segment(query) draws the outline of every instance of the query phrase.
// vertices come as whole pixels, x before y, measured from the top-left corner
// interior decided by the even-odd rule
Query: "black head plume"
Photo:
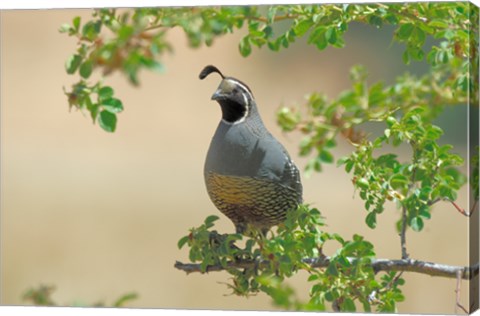
[[[212,65],[208,65],[203,69],[199,75],[199,78],[202,80],[207,77],[207,76],[213,72],[219,73],[223,80],[225,78],[223,74],[214,66]]]

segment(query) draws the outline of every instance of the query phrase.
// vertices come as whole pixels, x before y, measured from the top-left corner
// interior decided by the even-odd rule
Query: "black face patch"
[[[232,123],[236,122],[240,120],[246,115],[247,109],[246,105],[243,104],[243,99],[242,102],[237,102],[237,100],[228,98],[229,99],[218,100],[222,110],[222,119],[226,121],[227,122]],[[239,97],[242,98],[241,94]]]
[[[246,118],[250,109],[250,105],[252,100],[252,96],[250,90],[244,84],[233,78],[225,78],[220,84],[213,98],[221,105],[222,113],[222,119],[227,122],[234,123]]]

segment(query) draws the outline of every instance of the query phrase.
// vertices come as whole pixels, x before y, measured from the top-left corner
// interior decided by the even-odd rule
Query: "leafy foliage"
[[[471,190],[472,190],[474,200],[477,201],[479,200],[479,188],[480,182],[479,169],[480,165],[479,158],[479,154],[480,150],[478,145],[475,149],[476,152],[471,159],[471,167],[472,169],[470,179]]]
[[[110,86],[105,86],[99,81],[93,84],[87,83],[96,69],[101,71],[104,77],[118,70],[126,75],[130,83],[134,85],[139,85],[139,72],[144,69],[160,72],[164,72],[164,66],[159,57],[173,50],[166,38],[167,30],[177,27],[181,27],[187,36],[191,47],[197,47],[202,44],[211,45],[215,37],[229,32],[243,25],[244,17],[250,14],[250,7],[216,8],[159,8],[153,9],[141,8],[130,11],[122,11],[114,9],[102,9],[93,11],[92,20],[87,21],[82,25],[81,17],[76,17],[72,20],[72,24],[65,24],[61,26],[59,31],[74,37],[78,40],[78,46],[76,52],[67,59],[65,66],[67,74],[80,74],[80,81],[74,84],[71,90],[65,93],[68,97],[70,107],[88,111],[94,122],[98,122],[101,128],[108,132],[114,132],[117,124],[117,114],[123,110],[122,102],[114,96],[114,91]],[[96,98],[91,94],[97,94]]]
[[[138,298],[138,294],[131,292],[118,297],[110,306],[101,301],[91,304],[86,304],[77,302],[69,304],[63,305],[57,303],[53,301],[52,295],[56,287],[52,285],[40,285],[36,287],[29,288],[22,297],[23,300],[37,306],[80,306],[85,307],[89,306],[94,307],[104,307],[108,306],[113,307],[124,307],[129,302]]]
[[[442,133],[442,129],[425,121],[422,115],[425,111],[423,107],[410,110],[399,121],[393,116],[387,116],[385,134],[372,141],[364,141],[351,155],[340,160],[340,164],[345,164],[345,170],[354,174],[353,182],[365,204],[365,208],[369,213],[366,218],[366,222],[369,227],[375,228],[377,214],[383,213],[385,201],[393,201],[408,211],[407,220],[409,226],[416,231],[421,231],[424,225],[423,220],[431,218],[430,206],[441,200],[456,201],[456,192],[466,181],[466,177],[462,174],[455,167],[463,164],[463,159],[458,155],[451,153],[452,145],[446,145],[440,146],[437,142]],[[396,146],[405,143],[410,145],[412,153],[411,161],[404,163],[400,163],[395,154],[389,153],[374,157],[374,150],[380,148],[387,143]]]
[[[244,236],[237,234],[220,235],[213,229],[217,216],[209,216],[201,226],[191,229],[189,234],[179,239],[178,248],[189,246],[189,259],[193,262],[199,262],[203,272],[208,272],[210,266],[221,266],[233,277],[227,285],[234,295],[247,296],[262,292],[270,296],[275,304],[286,309],[324,311],[328,304],[337,304],[342,311],[356,311],[356,302],[359,302],[365,311],[395,311],[397,302],[404,300],[399,287],[404,281],[400,278],[394,279],[397,275],[393,273],[375,275],[370,263],[375,254],[372,244],[359,235],[354,235],[352,240],[345,240],[337,234],[332,234],[322,230],[324,223],[319,211],[302,204],[298,209],[289,212],[286,221],[282,224],[267,238],[259,234],[243,242]],[[294,290],[284,281],[303,270],[309,273],[308,281],[311,285],[310,298],[306,303],[296,297]],[[339,247],[335,253],[329,257],[329,262],[325,269],[315,268],[313,263],[304,258],[326,258],[323,249],[326,243],[336,243]],[[254,260],[258,265],[243,269],[231,268],[230,264],[248,261]],[[244,247],[237,246],[244,242]]]
[[[68,74],[79,73],[80,79],[67,94],[70,106],[89,111],[94,121],[101,118],[97,116],[100,103],[91,101],[90,94],[95,92],[91,87],[102,88],[99,82],[90,85],[86,82],[98,68],[105,76],[117,70],[124,73],[132,84],[139,85],[138,72],[143,69],[163,72],[164,68],[161,57],[173,49],[165,36],[170,29],[178,27],[184,31],[191,47],[210,46],[217,37],[245,28],[247,33],[239,43],[239,51],[245,57],[251,54],[254,48],[267,47],[274,52],[287,48],[300,37],[306,37],[308,43],[322,50],[330,46],[340,48],[345,45],[344,36],[352,22],[364,23],[379,28],[385,25],[395,25],[394,40],[406,44],[403,59],[405,63],[427,59],[432,68],[432,73],[422,78],[406,77],[391,89],[405,85],[404,90],[397,93],[400,98],[407,98],[408,89],[416,89],[424,99],[429,97],[433,101],[433,109],[445,103],[460,103],[464,101],[468,92],[477,101],[478,39],[474,26],[478,24],[478,12],[475,6],[467,2],[447,3],[420,3],[399,4],[369,4],[301,5],[180,8],[140,8],[129,11],[102,9],[93,11],[92,19],[82,24],[80,17],[75,17],[70,24],[61,25],[60,31],[78,39],[77,51],[67,59],[66,70]],[[358,97],[365,97],[367,93],[372,93],[372,99],[365,99],[359,105],[364,109],[372,103],[379,108],[385,108],[381,96],[382,86],[374,86],[371,90],[352,91]],[[114,132],[116,122],[113,118],[118,112],[108,112],[105,124],[100,124],[106,131]],[[324,97],[313,94],[309,99],[309,106],[320,106]],[[425,43],[432,36],[438,44],[432,46],[428,52]],[[320,108],[314,116],[339,113],[324,113]],[[346,121],[341,130],[350,129],[349,123],[355,123]],[[347,95],[343,95],[343,102],[354,101]],[[417,102],[413,94],[408,101]],[[327,125],[336,126],[335,122],[327,121]]]

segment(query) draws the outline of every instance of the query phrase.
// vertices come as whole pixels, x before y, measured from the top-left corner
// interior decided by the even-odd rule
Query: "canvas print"
[[[470,314],[478,309],[479,140],[478,83],[478,8],[470,2],[359,3],[80,9],[8,10],[1,11],[1,292],[1,305],[62,306],[183,309],[441,314]]]

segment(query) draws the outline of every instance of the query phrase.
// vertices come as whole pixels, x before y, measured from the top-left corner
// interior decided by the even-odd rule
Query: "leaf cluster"
[[[355,187],[359,192],[361,199],[365,201],[365,208],[368,212],[366,223],[371,228],[375,228],[377,221],[377,215],[382,213],[387,201],[396,202],[399,207],[404,208],[407,212],[407,223],[415,231],[423,230],[424,220],[431,218],[431,206],[441,200],[456,201],[457,191],[466,181],[466,177],[456,168],[463,164],[463,159],[458,155],[451,152],[452,145],[438,145],[438,139],[443,133],[442,129],[432,124],[424,117],[425,111],[422,106],[409,111],[398,120],[394,116],[390,116],[385,120],[386,128],[384,134],[371,141],[366,140],[358,146],[352,154],[339,160],[339,164],[344,164],[346,173],[353,172],[353,182]],[[389,153],[376,156],[374,152],[387,144],[395,147],[407,143],[411,150],[411,159],[406,162],[400,162],[396,154]]]
[[[478,11],[475,6],[467,3],[407,3],[405,4],[381,4],[330,6],[323,6],[306,9],[299,15],[306,19],[293,22],[291,32],[295,33],[295,26],[302,31],[296,35],[309,34],[308,43],[316,44],[319,49],[324,49],[331,38],[326,35],[333,34],[342,47],[342,37],[351,21],[367,23],[379,28],[387,24],[395,26],[394,40],[404,44],[406,48],[403,55],[403,61],[407,64],[413,61],[427,60],[431,70],[423,76],[415,76],[408,73],[398,77],[393,84],[389,85],[379,82],[369,85],[367,81],[367,70],[360,66],[356,66],[351,70],[352,88],[341,93],[336,98],[330,99],[322,93],[314,92],[306,96],[305,106],[282,107],[277,114],[277,122],[285,132],[298,131],[306,135],[301,143],[299,152],[301,156],[309,156],[316,152],[306,167],[306,172],[321,171],[323,163],[333,162],[331,151],[336,145],[336,138],[340,135],[356,145],[366,137],[361,127],[367,122],[374,122],[386,119],[391,113],[399,109],[405,113],[412,108],[422,106],[428,111],[424,116],[432,120],[448,105],[454,105],[478,102],[478,90],[476,78],[478,78],[478,33],[474,25],[478,25]],[[430,36],[434,45],[425,45]],[[322,19],[318,21],[316,15],[320,10]],[[336,31],[325,32],[329,28],[334,28]],[[315,36],[322,33],[321,41]]]
[[[85,307],[89,306],[94,307],[105,307],[107,306],[119,308],[119,307],[123,307],[130,302],[138,298],[138,294],[133,292],[127,293],[121,296],[114,300],[112,304],[107,304],[102,301],[97,302],[92,304],[87,304],[79,302],[75,302],[70,304],[65,305],[61,305],[55,302],[52,297],[53,293],[55,290],[55,286],[51,285],[43,285],[43,284],[36,287],[33,287],[26,290],[22,297],[23,301],[29,302],[36,306],[78,306]]]
[[[389,24],[395,27],[394,40],[406,45],[402,60],[406,63],[426,59],[436,72],[429,78],[412,78],[422,83],[417,90],[436,92],[430,97],[441,96],[434,104],[442,103],[446,98],[457,102],[468,93],[478,101],[476,80],[478,72],[478,37],[473,26],[478,25],[478,13],[475,6],[467,2],[447,3],[418,3],[399,4],[350,4],[251,6],[180,8],[140,8],[132,10],[101,9],[93,11],[92,18],[82,24],[80,17],[75,17],[70,24],[61,25],[60,31],[78,39],[77,50],[67,59],[66,70],[68,74],[80,74],[80,80],[68,94],[69,100],[77,97],[78,86],[97,86],[86,82],[96,69],[101,69],[104,77],[115,71],[125,74],[132,84],[139,85],[138,72],[143,69],[163,72],[164,68],[161,57],[173,49],[166,35],[172,28],[181,28],[186,35],[189,45],[194,48],[204,44],[210,46],[217,37],[242,29],[248,33],[239,42],[239,52],[245,57],[251,54],[254,47],[267,47],[274,52],[287,48],[299,38],[306,37],[307,43],[323,50],[330,46],[340,48],[345,46],[344,36],[352,22],[363,23],[379,28]],[[88,108],[87,98],[78,98],[78,101],[68,103],[80,109],[86,109],[95,117],[95,109]],[[111,113],[109,123],[100,125],[110,132],[115,130],[112,117],[117,113]],[[308,103],[318,103],[322,96],[312,94]],[[437,42],[428,49],[426,43],[430,36]],[[323,153],[324,159],[329,160],[328,154]],[[87,89],[83,94],[90,95]]]
[[[480,164],[479,157],[480,151],[479,146],[475,146],[475,155],[474,153],[471,159],[471,169],[470,184],[473,195],[474,202],[479,200],[479,191],[480,179],[479,172]]]
[[[247,296],[262,292],[270,296],[275,304],[283,308],[293,310],[325,310],[330,303],[343,311],[356,311],[358,301],[365,311],[395,311],[395,303],[404,300],[399,287],[404,281],[399,278],[387,286],[385,279],[391,280],[395,274],[376,275],[370,264],[375,255],[372,244],[359,235],[354,235],[352,240],[344,240],[341,236],[324,231],[323,219],[317,209],[302,205],[288,213],[286,221],[278,226],[277,230],[267,238],[259,233],[244,240],[245,236],[234,234],[219,235],[213,228],[218,216],[208,216],[201,226],[191,229],[189,234],[178,241],[178,248],[189,246],[189,259],[193,262],[199,262],[203,272],[208,272],[210,266],[221,266],[233,277],[227,285],[234,295]],[[307,281],[311,284],[310,299],[305,302],[297,297],[293,288],[285,281],[300,271],[306,271],[309,276]],[[336,243],[338,249],[330,258],[326,268],[316,268],[313,261],[326,259],[323,250],[326,243]],[[243,262],[255,262],[255,266],[241,269],[234,266]],[[244,243],[243,247],[238,245]]]
[[[431,121],[449,105],[456,105],[468,102],[468,91],[458,90],[453,93],[451,88],[453,84],[450,79],[443,82],[440,89],[438,78],[444,75],[443,70],[435,71],[419,77],[407,73],[396,78],[395,83],[391,85],[386,85],[380,81],[372,84],[368,84],[368,72],[363,66],[358,65],[351,68],[350,76],[352,83],[352,88],[341,92],[335,99],[330,99],[323,93],[314,92],[306,96],[306,104],[302,106],[282,107],[277,113],[277,122],[284,132],[290,132],[296,131],[305,135],[299,145],[299,154],[306,157],[313,156],[304,169],[309,174],[314,171],[322,171],[322,164],[335,162],[332,150],[336,147],[339,136],[354,145],[359,144],[366,139],[365,127],[367,123],[384,121],[394,113],[405,113],[412,109],[421,107],[425,110],[422,116],[427,120]]]
[[[73,75],[78,73],[80,80],[72,85],[72,89],[66,93],[70,107],[88,111],[94,122],[98,122],[103,129],[108,132],[114,132],[116,128],[117,114],[123,111],[123,104],[118,98],[113,97],[114,91],[112,87],[104,86],[100,80],[93,83],[89,83],[95,70],[100,70],[104,77],[114,72],[120,72],[126,75],[130,83],[134,85],[139,85],[139,74],[142,69],[163,73],[165,67],[161,61],[160,57],[172,51],[172,47],[166,37],[167,31],[177,27],[183,28],[191,47],[197,47],[203,44],[212,45],[213,39],[243,25],[244,18],[250,14],[251,9],[247,7],[223,7],[218,9],[210,8],[140,8],[133,10],[100,9],[93,11],[92,18],[82,24],[81,18],[77,16],[73,19],[71,24],[65,24],[60,27],[59,31],[77,39],[77,50],[66,60],[65,67],[67,74]],[[103,88],[108,88],[108,98],[104,97]]]

